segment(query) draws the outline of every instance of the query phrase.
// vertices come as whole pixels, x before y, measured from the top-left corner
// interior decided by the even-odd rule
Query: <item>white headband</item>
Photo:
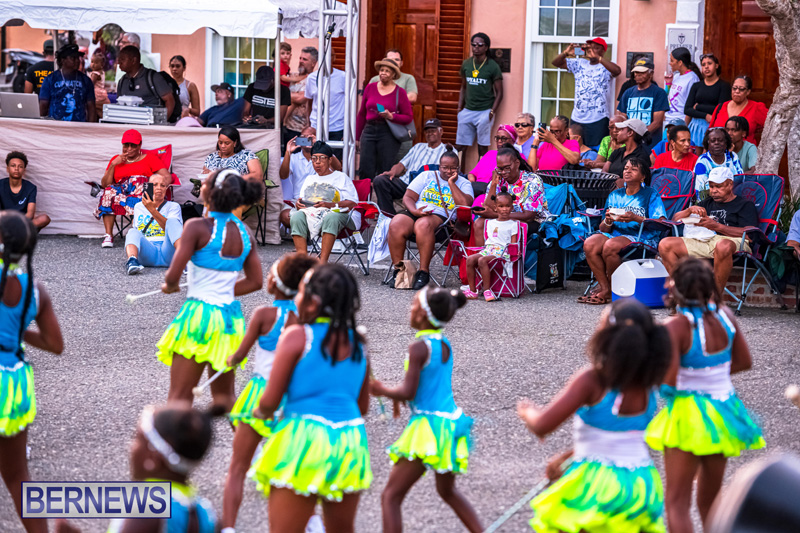
[[[221,188],[225,180],[229,177],[233,175],[242,177],[235,170],[229,169],[225,169],[220,172],[217,176],[214,184],[215,188]]]
[[[277,270],[280,260],[278,260],[273,263],[271,267],[270,272],[279,290],[287,296],[293,296],[297,294],[299,290],[292,289],[285,285],[285,284],[280,277]]]
[[[419,300],[422,307],[425,312],[426,312],[428,320],[433,326],[438,328],[442,326],[443,322],[436,318],[433,314],[428,302],[427,297],[428,287],[426,286],[423,290],[419,292]]]
[[[154,414],[155,408],[152,406],[146,406],[142,412],[140,420],[140,429],[151,447],[157,452],[168,462],[170,470],[179,474],[187,475],[200,463],[182,457],[167,443],[154,427]]]

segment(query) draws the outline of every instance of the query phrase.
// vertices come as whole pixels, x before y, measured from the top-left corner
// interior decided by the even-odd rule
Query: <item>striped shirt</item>
[[[445,150],[445,143],[440,143],[436,148],[432,148],[426,143],[422,142],[414,145],[400,162],[404,167],[406,171],[400,178],[407,184],[410,182],[410,173],[418,171],[425,165],[438,164],[441,157]]]

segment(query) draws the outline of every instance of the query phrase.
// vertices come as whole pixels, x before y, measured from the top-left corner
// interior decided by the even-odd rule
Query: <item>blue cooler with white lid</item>
[[[622,298],[632,297],[650,308],[657,308],[664,307],[664,297],[667,293],[665,282],[669,275],[662,263],[654,259],[639,259],[625,262],[611,275],[612,302]]]

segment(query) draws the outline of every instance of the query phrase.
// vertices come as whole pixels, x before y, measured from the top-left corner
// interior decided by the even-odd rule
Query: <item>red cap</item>
[[[606,42],[603,38],[599,37],[592,39],[586,41],[586,43],[595,43],[601,46],[602,46],[604,52],[606,52],[608,48],[608,46]]]
[[[126,143],[141,145],[142,143],[142,138],[141,133],[134,129],[130,129],[123,133],[122,140],[121,139],[122,144],[128,144]]]

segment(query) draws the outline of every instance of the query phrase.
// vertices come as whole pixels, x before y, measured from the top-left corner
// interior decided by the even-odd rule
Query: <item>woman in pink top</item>
[[[493,173],[497,166],[496,162],[498,150],[505,145],[513,146],[517,139],[517,134],[515,128],[511,125],[505,124],[499,126],[496,131],[494,138],[496,149],[487,151],[480,159],[474,168],[469,172],[467,177],[472,184],[475,198],[485,193],[492,179]],[[523,154],[522,158],[527,161]]]
[[[391,58],[375,62],[375,67],[379,74],[379,81],[367,85],[364,89],[361,106],[357,115],[356,137],[360,151],[360,178],[372,179],[377,175],[387,171],[397,162],[396,158],[401,142],[396,139],[388,126],[387,121],[405,125],[413,121],[413,111],[405,90],[397,85],[394,80],[400,78],[401,72],[397,64]]]
[[[534,171],[541,170],[560,170],[568,164],[577,165],[580,159],[580,146],[577,141],[569,139],[569,119],[562,115],[558,115],[550,121],[550,130],[538,129],[531,151],[530,164]]]

